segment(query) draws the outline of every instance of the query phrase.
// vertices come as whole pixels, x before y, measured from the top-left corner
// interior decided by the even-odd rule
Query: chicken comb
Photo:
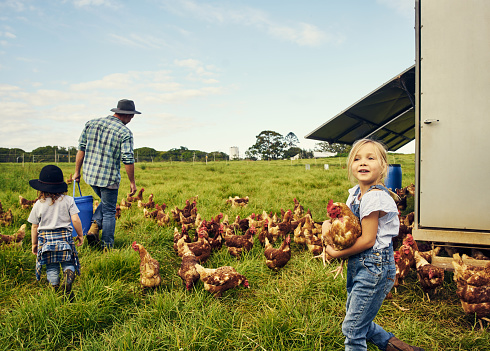
[[[327,205],[327,211],[330,211],[332,209],[333,205],[333,201],[334,200],[330,199]]]

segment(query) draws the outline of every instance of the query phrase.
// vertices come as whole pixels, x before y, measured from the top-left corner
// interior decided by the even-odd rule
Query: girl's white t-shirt
[[[46,198],[45,201],[37,200],[32,209],[28,218],[28,222],[39,225],[38,230],[46,230],[65,229],[72,231],[73,229],[71,223],[71,216],[80,212],[76,205],[73,197],[67,195],[63,195],[56,200],[54,204],[52,204],[51,198]]]
[[[361,201],[356,197],[353,196],[360,185],[356,185],[356,186],[348,190],[349,194],[346,204],[350,206],[352,202],[359,204],[360,202],[360,219],[362,224],[362,219],[375,211],[382,211],[387,214],[379,218],[378,223],[378,229],[376,238],[376,242],[373,249],[377,250],[387,248],[391,243],[393,238],[399,234],[399,225],[400,225],[396,203],[390,195],[386,193],[386,191],[374,189],[364,194]]]

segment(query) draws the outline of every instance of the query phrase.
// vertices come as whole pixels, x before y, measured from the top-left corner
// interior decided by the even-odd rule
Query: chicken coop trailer
[[[309,134],[305,138],[339,143],[351,144],[359,138],[369,137],[383,141],[390,151],[395,151],[415,138],[415,199],[414,204],[415,220],[413,235],[416,240],[427,241],[449,246],[461,246],[467,248],[490,248],[490,207],[487,203],[490,198],[489,182],[490,168],[490,97],[490,0],[415,0],[415,31],[416,39],[415,64],[331,119]],[[452,258],[434,257],[432,263],[450,270]],[[472,262],[472,265],[483,265],[488,261]]]
[[[469,247],[490,246],[490,217],[488,200],[490,196],[488,177],[490,173],[489,155],[490,147],[490,0],[417,0],[416,5],[416,84],[415,88],[416,162],[416,185],[415,210],[416,220],[413,234],[415,239]],[[450,260],[436,257],[434,263],[441,266],[451,265]]]

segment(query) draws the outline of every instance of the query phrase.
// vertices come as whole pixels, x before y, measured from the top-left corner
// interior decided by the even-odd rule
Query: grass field
[[[45,273],[40,283],[36,281],[34,272],[35,256],[30,253],[30,224],[22,248],[0,249],[0,350],[343,350],[342,322],[345,312],[345,278],[334,278],[327,273],[337,265],[325,266],[303,247],[292,243],[292,259],[279,273],[269,270],[264,262],[263,249],[257,239],[252,250],[237,260],[224,249],[214,253],[204,266],[211,267],[231,265],[248,278],[251,289],[240,288],[226,292],[221,299],[214,299],[199,282],[190,293],[185,290],[177,273],[181,261],[173,249],[173,225],[159,228],[153,220],[144,218],[142,210],[135,206],[124,212],[117,222],[115,249],[105,254],[85,246],[78,249],[83,272],[74,285],[75,301],[69,303],[46,287]],[[171,208],[184,206],[185,200],[198,195],[197,211],[207,220],[221,212],[233,219],[239,214],[242,218],[256,212],[293,209],[293,198],[297,198],[305,209],[310,209],[315,221],[325,220],[327,200],[344,201],[352,184],[348,183],[344,157],[321,160],[188,163],[140,163],[136,165],[137,188],[144,187],[145,200],[151,192],[158,204],[164,202]],[[443,289],[427,302],[413,272],[391,300],[385,301],[376,319],[378,323],[401,339],[429,350],[488,350],[490,343],[489,329],[482,331],[474,317],[465,315],[455,293],[456,287],[450,272],[446,272]],[[27,219],[30,210],[21,210],[18,200],[19,194],[31,200],[36,197],[36,191],[28,186],[28,180],[37,178],[44,164],[0,164],[0,197],[4,210],[12,208],[15,223],[8,227],[0,227],[1,234],[13,234]],[[162,285],[156,290],[144,293],[139,286],[139,256],[130,246],[134,240],[144,245],[161,264]],[[390,162],[402,164],[404,186],[414,182],[414,155],[390,155]],[[224,200],[234,195],[250,197],[248,208],[233,209]],[[123,170],[119,200],[127,194],[129,184]],[[74,164],[60,164],[66,177],[73,172]],[[82,181],[82,195],[94,195],[92,190]],[[378,349],[370,344],[369,351]],[[409,210],[413,209],[413,202],[409,202]],[[395,304],[408,310],[403,312]]]

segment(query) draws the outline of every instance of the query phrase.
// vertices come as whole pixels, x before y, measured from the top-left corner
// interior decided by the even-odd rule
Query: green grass
[[[200,282],[190,293],[185,290],[177,273],[181,261],[173,250],[173,226],[161,227],[143,216],[142,210],[136,207],[124,212],[117,222],[115,248],[106,255],[84,246],[78,250],[83,271],[74,284],[75,302],[68,302],[48,289],[44,275],[40,283],[36,281],[34,271],[35,257],[30,252],[30,224],[22,249],[0,249],[0,350],[330,350],[343,350],[342,322],[345,312],[345,278],[334,279],[327,272],[336,266],[325,267],[304,248],[293,243],[291,261],[279,272],[270,271],[264,263],[263,250],[257,241],[252,250],[237,261],[224,249],[213,254],[205,266],[212,267],[231,265],[248,277],[251,289],[241,288],[226,292],[221,299],[216,299],[206,292]],[[148,163],[136,165],[137,186],[145,188],[144,199],[152,192],[157,203],[165,202],[169,208],[182,207],[187,199],[198,195],[197,209],[206,220],[222,212],[232,220],[238,215],[244,217],[264,210],[278,213],[293,207],[293,198],[297,198],[306,209],[310,209],[316,222],[325,220],[327,200],[345,201],[349,186],[344,157],[324,160],[253,162],[244,161],[195,163]],[[409,310],[403,312],[388,300],[383,305],[376,321],[399,338],[431,350],[485,350],[490,343],[489,331],[481,331],[475,318],[464,314],[456,295],[451,273],[447,273],[443,289],[427,303],[413,271],[392,301]],[[18,194],[33,200],[37,192],[28,186],[28,180],[36,178],[44,164],[0,164],[0,199],[5,209],[12,208],[15,222],[10,226],[0,228],[1,234],[12,234],[26,221],[29,211],[20,209]],[[134,240],[142,243],[161,264],[162,285],[153,291],[143,292],[139,284],[139,256],[129,247]],[[390,162],[402,164],[403,187],[414,182],[414,155],[390,155]],[[233,209],[226,204],[226,198],[236,196],[250,196],[249,207]],[[119,201],[129,190],[129,184],[123,169]],[[73,172],[74,164],[60,164],[66,177]],[[94,195],[89,186],[82,182],[82,195]],[[324,171],[323,163],[329,163],[330,169]],[[305,170],[305,164],[310,164],[310,171]],[[377,349],[371,344],[369,350]]]

